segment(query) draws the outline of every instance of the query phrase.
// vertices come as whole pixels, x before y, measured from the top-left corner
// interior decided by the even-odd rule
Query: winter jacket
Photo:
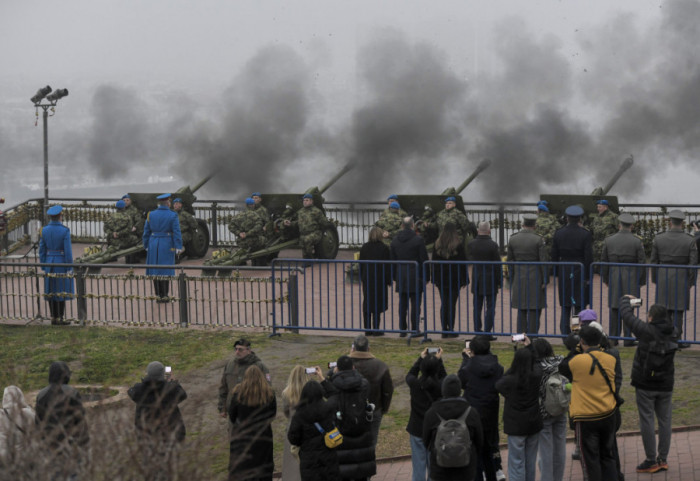
[[[489,354],[477,355],[470,357],[463,353],[463,361],[458,373],[459,378],[462,384],[465,399],[480,412],[482,408],[488,408],[495,405],[498,406],[499,400],[498,392],[495,387],[496,382],[503,376],[504,368],[498,362],[498,357],[493,354]]]
[[[422,264],[428,260],[428,256],[424,239],[412,230],[406,229],[402,229],[395,236],[391,243],[390,248],[391,260],[400,261],[416,261],[418,264],[417,268],[413,265],[394,265],[394,278],[396,281],[396,292],[403,293],[407,293],[422,292],[425,282],[430,279],[423,279],[423,275]]]
[[[570,418],[574,421],[593,421],[603,419],[613,414],[616,407],[615,397],[602,375],[599,368],[595,366],[591,356],[595,356],[605,372],[614,390],[616,383],[616,371],[619,360],[612,355],[595,348],[591,348],[587,351],[564,360],[559,364],[559,372],[572,381],[572,393],[569,411]]]
[[[326,447],[323,434],[318,431],[313,423],[318,423],[326,431],[333,429],[335,413],[332,406],[323,400],[312,404],[299,406],[293,416],[287,434],[288,440],[293,445],[300,446],[300,472],[302,481],[322,481],[335,480],[339,478],[337,449],[330,449]]]
[[[540,391],[540,414],[543,420],[547,420],[553,417],[545,410],[544,402],[546,391],[546,382],[548,377],[553,373],[558,372],[558,367],[564,358],[558,354],[554,356],[545,358],[539,360],[539,365],[543,374],[541,378],[539,389]]]
[[[257,356],[253,351],[245,357],[241,359],[235,357],[228,361],[225,367],[222,377],[219,389],[218,406],[219,413],[227,413],[231,400],[231,393],[234,387],[242,381],[246,370],[252,365],[257,365],[266,376],[269,372],[268,369]]]
[[[502,394],[505,399],[503,416],[504,432],[509,435],[526,436],[537,434],[543,427],[542,419],[539,413],[539,389],[542,373],[538,365],[534,365],[533,370],[528,379],[520,383],[516,375],[508,372],[495,384],[495,388]]]
[[[17,386],[9,386],[4,389],[3,401],[2,399],[3,408],[0,412],[0,465],[6,463],[11,463],[14,456],[20,453],[26,441],[29,440],[35,423],[35,411],[28,405],[22,392]]]
[[[369,402],[375,404],[376,409],[380,410],[384,413],[388,412],[390,407],[394,389],[393,383],[388,365],[384,362],[376,358],[369,351],[353,351],[349,355],[353,362],[355,368],[369,383]]]
[[[170,441],[171,440],[184,441],[186,430],[178,404],[187,398],[186,392],[177,381],[152,380],[147,377],[130,388],[128,392],[129,397],[136,403],[135,416],[135,427],[143,434]]]
[[[648,359],[650,349],[653,343],[663,344],[675,341],[676,334],[672,325],[667,319],[653,319],[648,323],[641,320],[636,317],[630,305],[629,298],[623,297],[620,301],[620,312],[624,323],[629,328],[639,341],[633,361],[631,377],[631,385],[643,390],[668,392],[673,390],[674,382],[674,354],[669,355],[663,368],[653,378],[646,375],[644,367]]]
[[[406,431],[410,434],[417,437],[421,437],[423,432],[423,425],[425,413],[429,410],[433,403],[442,398],[441,387],[442,381],[447,374],[441,359],[436,377],[426,382],[422,375],[419,378],[420,367],[422,360],[420,356],[411,368],[406,376],[406,383],[409,387],[410,391],[410,414]]]
[[[493,241],[489,235],[479,235],[468,243],[467,250],[467,256],[470,261],[493,262],[497,264],[473,264],[472,271],[471,292],[478,295],[495,295],[502,285],[502,269],[500,264],[501,260],[498,244]]]
[[[229,418],[232,424],[229,464],[229,480],[236,481],[270,479],[274,471],[272,421],[276,418],[277,404],[274,394],[270,401],[263,405],[248,406],[234,394],[228,412]]]

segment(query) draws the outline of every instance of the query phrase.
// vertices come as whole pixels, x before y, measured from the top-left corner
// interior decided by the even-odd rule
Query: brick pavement
[[[700,481],[700,428],[696,427],[692,429],[679,428],[674,431],[668,461],[670,470],[651,474],[636,472],[636,467],[644,458],[644,454],[641,437],[636,433],[620,436],[618,440],[620,454],[626,481]],[[372,481],[411,481],[411,467],[410,458],[406,458],[379,463],[376,476],[372,477]],[[579,462],[571,460],[571,453],[573,449],[573,442],[567,442],[567,462],[564,481],[582,481],[583,477]],[[507,449],[502,449],[501,453],[504,463],[504,472],[507,472]]]

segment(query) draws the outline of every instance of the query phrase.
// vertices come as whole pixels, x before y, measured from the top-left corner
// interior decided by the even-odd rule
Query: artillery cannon
[[[123,249],[108,248],[76,259],[76,262],[90,264],[102,264],[112,262],[122,256],[132,256],[145,252],[139,237],[139,243],[131,247]],[[203,257],[207,253],[209,245],[209,229],[206,221],[202,219],[196,219],[198,229],[192,234],[192,239],[185,247],[186,254],[190,257]],[[206,177],[192,187],[184,186],[173,193],[173,197],[181,198],[183,202],[183,209],[191,214],[195,215],[193,204],[196,200],[194,193],[202,187],[211,177],[211,175]],[[156,198],[159,193],[128,193],[133,203],[142,214],[143,218],[146,218],[147,213],[157,208],[158,204]]]
[[[213,258],[206,261],[204,265],[213,266],[232,266],[243,265],[249,260],[264,258],[267,264],[278,255],[281,250],[299,248],[299,231],[291,227],[285,227],[283,221],[292,219],[298,210],[303,207],[302,198],[304,194],[311,194],[313,198],[313,204],[327,214],[323,205],[325,200],[323,194],[345,174],[355,166],[350,162],[345,166],[327,182],[320,187],[315,186],[308,189],[302,194],[262,194],[262,205],[266,207],[271,217],[270,221],[266,226],[266,242],[264,248],[251,252],[246,249],[240,249],[233,251],[226,251]],[[330,222],[324,228],[321,241],[317,247],[317,256],[322,259],[335,259],[339,246],[339,238],[336,225]],[[213,274],[212,270],[205,270],[204,275]]]
[[[617,196],[610,196],[608,193],[619,179],[633,164],[633,156],[629,155],[624,161],[618,170],[604,187],[597,187],[588,195],[562,194],[541,194],[539,199],[547,201],[550,212],[560,219],[564,216],[566,208],[572,205],[579,205],[584,209],[586,216],[591,215],[596,213],[596,201],[603,199],[607,200],[609,209],[615,213],[619,213],[619,206]]]
[[[446,189],[439,195],[430,194],[428,195],[397,195],[401,208],[416,219],[416,223],[427,244],[432,244],[437,238],[438,234],[435,222],[435,218],[438,212],[444,209],[445,205],[445,198],[449,196],[454,196],[456,200],[456,206],[455,208],[466,214],[463,200],[460,194],[478,175],[489,167],[491,163],[490,159],[484,159],[469,177],[456,188],[452,187]]]

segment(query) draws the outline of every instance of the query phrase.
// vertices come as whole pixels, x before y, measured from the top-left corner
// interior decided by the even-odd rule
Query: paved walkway
[[[636,467],[644,458],[644,454],[641,437],[637,435],[622,436],[618,437],[618,444],[626,481],[659,481],[663,480],[674,481],[700,481],[700,429],[684,430],[674,431],[668,460],[669,470],[665,472],[661,471],[654,474],[636,473]],[[371,481],[411,481],[411,465],[410,458],[378,464],[378,473]],[[564,481],[582,481],[583,477],[579,461],[572,461],[570,454],[573,450],[573,442],[568,442],[567,447],[567,462]],[[503,449],[501,453],[504,463],[504,472],[507,472],[507,450]]]

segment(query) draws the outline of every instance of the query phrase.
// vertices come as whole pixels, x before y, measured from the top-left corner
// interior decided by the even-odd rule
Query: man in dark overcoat
[[[539,332],[541,310],[547,306],[545,288],[549,280],[549,274],[547,266],[517,264],[509,266],[510,279],[511,307],[518,310],[517,319],[517,332],[535,333]],[[523,229],[510,237],[507,249],[507,262],[548,262],[548,254],[544,238],[535,232],[538,215],[526,213],[523,217]]]
[[[584,214],[584,210],[580,206],[574,205],[566,208],[567,225],[557,230],[554,236],[551,254],[551,262],[574,263],[579,263],[583,265],[583,273],[580,266],[564,265],[557,266],[558,288],[559,303],[561,307],[560,334],[570,334],[570,320],[572,312],[576,314],[588,305],[589,299],[590,268],[593,256],[592,247],[592,233],[580,225],[581,218]]]
[[[669,316],[677,329],[679,336],[682,336],[683,328],[683,317],[690,304],[690,288],[695,285],[696,277],[696,271],[688,268],[661,267],[652,269],[652,280],[656,285],[656,303],[665,306],[669,312]],[[684,225],[685,214],[679,210],[671,210],[669,214],[670,228],[665,232],[656,235],[653,240],[650,264],[694,266],[698,263],[698,251],[694,237],[685,232]],[[688,343],[679,343],[679,347],[684,348],[689,347]]]
[[[639,297],[641,286],[646,285],[647,272],[645,268],[637,265],[623,266],[605,266],[601,268],[602,280],[608,287],[608,305],[610,309],[610,326],[609,333],[612,338],[620,335],[621,318],[619,314],[619,300],[622,295],[629,294]],[[645,264],[646,258],[642,240],[631,232],[635,221],[634,217],[627,213],[623,213],[618,216],[619,226],[619,232],[606,238],[603,245],[601,260],[604,263]],[[624,337],[631,337],[630,328],[625,325]],[[635,346],[634,340],[625,340],[624,346]],[[610,340],[617,346],[618,340]]]
[[[485,304],[485,312],[483,328],[483,332],[493,332],[495,315],[495,308],[497,295],[502,283],[502,272],[501,261],[498,244],[491,239],[490,232],[490,224],[484,221],[479,223],[476,238],[470,241],[467,246],[467,257],[469,261],[492,262],[494,264],[474,264],[472,268],[472,275],[471,290],[474,297],[473,305],[474,321],[474,329],[478,332],[482,332],[482,313]]]

